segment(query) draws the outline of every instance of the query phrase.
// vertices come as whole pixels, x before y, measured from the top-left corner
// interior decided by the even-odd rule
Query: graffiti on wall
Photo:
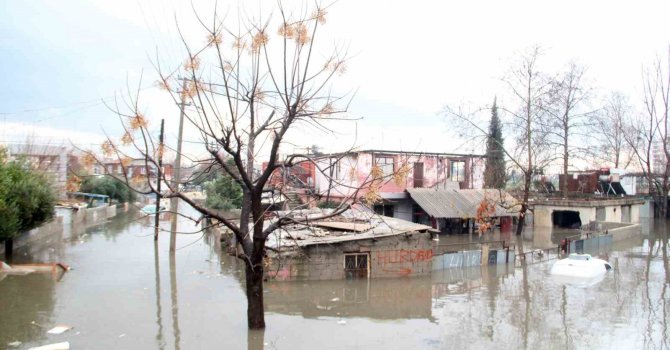
[[[431,261],[433,256],[433,249],[411,250],[402,250],[393,250],[379,251],[375,252],[376,256],[377,265],[382,266],[382,267],[391,264],[415,263],[420,262]]]

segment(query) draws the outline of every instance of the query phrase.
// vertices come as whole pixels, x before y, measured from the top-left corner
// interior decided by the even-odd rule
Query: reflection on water
[[[660,221],[649,229],[653,234],[616,242],[600,256],[615,267],[600,281],[588,286],[573,285],[551,278],[548,272],[553,261],[518,267],[503,265],[437,271],[428,277],[345,281],[275,282],[266,284],[265,295],[268,328],[263,331],[247,331],[242,263],[222,254],[217,237],[197,234],[178,236],[176,259],[170,259],[168,252],[169,235],[165,232],[154,247],[151,225],[123,214],[105,224],[76,232],[67,227],[44,242],[17,251],[14,257],[22,262],[62,261],[74,268],[58,282],[48,275],[9,276],[0,282],[0,348],[13,341],[22,341],[19,349],[66,340],[75,348],[113,349],[200,349],[223,348],[273,349],[408,348],[594,348],[668,348],[670,266],[668,260],[668,225]],[[534,233],[523,243],[528,249],[556,243],[556,233]],[[58,336],[47,335],[46,330],[56,324],[69,324],[75,329]],[[455,236],[444,240],[464,241],[500,239],[495,232],[491,237]],[[189,222],[180,222],[179,231],[197,230]]]

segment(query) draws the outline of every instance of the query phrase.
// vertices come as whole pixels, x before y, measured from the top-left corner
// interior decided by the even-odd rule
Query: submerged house
[[[269,249],[267,258],[266,277],[278,280],[327,280],[427,275],[432,270],[433,247],[432,234],[429,226],[418,224],[395,218],[382,216],[368,211],[351,209],[333,218],[311,222],[307,225],[297,225],[277,230],[268,240]],[[324,212],[318,209],[293,212],[296,217],[321,216]]]

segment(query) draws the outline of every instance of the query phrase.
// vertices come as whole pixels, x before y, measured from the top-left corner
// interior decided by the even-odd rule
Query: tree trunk
[[[525,224],[525,220],[528,209],[529,196],[530,188],[530,183],[532,179],[532,174],[529,172],[525,174],[525,178],[523,198],[519,215],[519,219],[516,231],[517,239],[518,255],[524,259],[524,252],[521,235],[523,231]]]
[[[523,198],[520,211],[518,225],[517,224],[516,234],[521,236],[525,223],[525,217],[528,210],[528,206],[530,187],[531,176],[529,172],[525,176]]]
[[[659,196],[658,205],[658,209],[659,217],[663,219],[667,219],[667,203],[668,199],[667,195],[661,195]]]
[[[568,198],[568,174],[569,152],[567,141],[566,139],[564,146],[563,153],[563,174],[564,180],[561,185],[561,189],[563,198]]]
[[[4,241],[5,249],[5,259],[8,261],[6,262],[10,262],[12,261],[13,253],[13,238],[8,238]]]
[[[246,262],[246,289],[248,305],[247,313],[248,319],[248,325],[249,329],[265,329],[264,312],[263,289],[263,268],[262,264],[258,264],[254,267],[248,262]]]

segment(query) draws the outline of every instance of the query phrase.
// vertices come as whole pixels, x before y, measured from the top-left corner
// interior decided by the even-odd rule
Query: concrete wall
[[[653,200],[649,198],[645,199],[644,200],[644,204],[639,207],[640,218],[653,218],[654,216],[654,207]]]
[[[622,222],[622,206],[626,205],[630,205],[630,217],[632,223],[640,223],[640,209],[643,204],[622,200],[624,201],[615,200],[609,201],[579,202],[567,200],[564,205],[556,205],[536,203],[534,207],[534,220],[533,222],[535,227],[553,227],[552,214],[555,211],[575,211],[579,213],[582,225],[587,224],[592,221],[597,221],[597,208],[605,208],[605,222]],[[593,206],[586,206],[590,204]]]
[[[534,217],[533,222],[535,227],[553,227],[552,216],[553,211],[575,211],[579,213],[582,224],[586,224],[590,222],[596,220],[596,208],[582,207],[570,207],[548,206],[535,206]]]
[[[20,248],[20,247],[28,245],[45,237],[50,235],[59,234],[63,233],[63,221],[62,217],[54,217],[54,218],[38,227],[32,230],[25,232],[14,238],[14,249]],[[5,254],[5,248],[4,244],[0,244],[0,254]]]
[[[514,264],[515,260],[515,251],[511,249],[490,250],[487,249],[483,250],[479,250],[452,252],[433,257],[432,271],[451,268],[460,268],[487,265],[500,265],[509,263]]]
[[[641,209],[644,206],[642,205],[632,205],[630,211],[631,219],[631,223],[640,223]]]
[[[614,228],[608,230],[608,234],[612,236],[614,241],[618,241],[626,239],[635,236],[640,235],[642,231],[641,229],[641,225],[637,224],[633,224],[635,225],[630,225]]]
[[[15,240],[14,245],[15,249],[22,246],[27,245],[35,241],[43,239],[49,236],[58,234],[61,239],[69,239],[74,233],[83,232],[87,226],[99,224],[106,222],[110,218],[116,217],[117,211],[117,205],[101,207],[75,210],[64,208],[56,208],[56,213],[53,219],[37,228],[19,235]],[[4,244],[0,244],[0,254],[4,254]]]
[[[107,211],[107,207],[99,207],[95,208],[90,208],[84,209],[86,217],[85,221],[87,225],[91,225],[103,222],[107,220],[108,216]]]
[[[271,260],[271,264],[266,270],[266,275],[270,278],[282,281],[299,280],[334,280],[346,278],[344,267],[345,255],[349,253],[368,254],[369,278],[376,278],[424,275],[431,273],[433,252],[431,239],[429,233],[414,233],[407,235],[403,234],[395,236],[381,237],[374,239],[368,239],[323,245],[314,245],[303,248],[301,252],[284,253],[281,257],[274,256]]]
[[[605,216],[605,221],[610,222],[621,222],[621,206],[606,206],[608,207],[604,207],[606,215]]]

